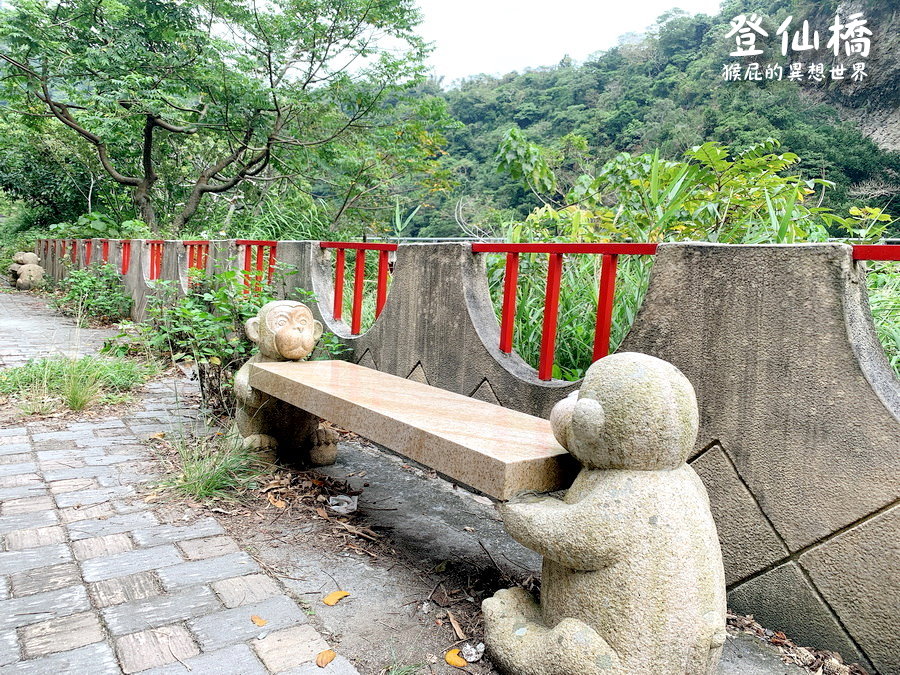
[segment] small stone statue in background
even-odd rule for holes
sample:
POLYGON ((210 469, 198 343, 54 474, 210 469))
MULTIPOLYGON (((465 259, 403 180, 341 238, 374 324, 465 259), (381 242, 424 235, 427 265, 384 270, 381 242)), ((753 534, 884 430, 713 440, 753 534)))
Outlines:
POLYGON ((676 367, 652 356, 622 352, 602 359, 591 365, 580 389, 556 405, 550 419, 556 439, 582 463, 582 470, 562 500, 547 496, 521 496, 500 507, 506 528, 513 538, 544 556, 540 605, 522 588, 502 590, 483 603, 486 641, 494 662, 510 675, 703 675, 715 673, 725 639, 725 581, 720 548, 705 489, 698 475, 686 463, 698 433, 698 410, 692 385, 676 367))
POLYGON ((10 275, 10 285, 15 287, 19 290, 30 290, 41 286, 43 282, 44 272, 43 268, 38 264, 39 259, 36 254, 29 252, 17 252, 13 258, 13 264, 9 266, 8 270, 10 275))
POLYGON ((234 389, 237 401, 236 424, 246 448, 269 451, 273 459, 276 447, 281 457, 291 461, 319 466, 333 464, 336 458, 336 440, 333 432, 318 425, 320 421, 317 417, 250 387, 249 382, 249 366, 253 363, 302 360, 312 353, 323 331, 323 325, 314 319, 311 310, 301 302, 282 300, 268 303, 259 310, 258 316, 247 321, 245 327, 248 338, 259 346, 259 352, 248 360, 235 376, 234 389))

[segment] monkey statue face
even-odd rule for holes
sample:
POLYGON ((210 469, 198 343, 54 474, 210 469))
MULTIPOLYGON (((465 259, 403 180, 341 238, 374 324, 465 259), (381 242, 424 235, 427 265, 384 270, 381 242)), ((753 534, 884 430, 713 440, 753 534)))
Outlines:
POLYGON ((308 356, 313 350, 323 331, 323 325, 314 319, 310 310, 306 305, 295 301, 280 300, 267 303, 259 311, 257 317, 249 319, 245 325, 247 337, 259 346, 260 354, 267 359, 276 360, 300 360, 308 356))

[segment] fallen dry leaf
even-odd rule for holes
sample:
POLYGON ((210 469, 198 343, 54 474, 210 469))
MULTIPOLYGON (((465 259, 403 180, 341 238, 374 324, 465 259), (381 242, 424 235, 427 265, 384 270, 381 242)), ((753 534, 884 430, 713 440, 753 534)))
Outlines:
POLYGON ((463 668, 469 664, 460 654, 460 649, 453 649, 446 652, 444 659, 447 664, 459 668, 463 668))
POLYGON ((268 492, 267 497, 270 504, 277 508, 282 509, 286 508, 287 505, 285 501, 277 498, 272 494, 268 492))
POLYGON ((327 513, 324 508, 318 507, 315 510, 317 514, 318 515, 322 518, 328 520, 329 518, 327 513))
POLYGON ((350 595, 350 593, 345 591, 339 590, 340 591, 335 591, 329 594, 322 599, 323 603, 329 606, 333 606, 337 604, 341 599, 350 595))
POLYGON ((324 650, 318 654, 315 661, 316 665, 320 668, 324 668, 336 658, 336 652, 330 649, 326 649, 328 650, 324 650))
POLYGON ((447 614, 454 631, 458 640, 466 640, 468 636, 466 636, 457 620, 452 613, 448 611, 447 614))
POLYGON ((251 615, 251 620, 256 626, 261 627, 265 626, 269 622, 257 615, 251 615))
POLYGON ((163 432, 158 432, 156 433, 150 434, 148 438, 153 439, 163 439, 167 433, 163 432))

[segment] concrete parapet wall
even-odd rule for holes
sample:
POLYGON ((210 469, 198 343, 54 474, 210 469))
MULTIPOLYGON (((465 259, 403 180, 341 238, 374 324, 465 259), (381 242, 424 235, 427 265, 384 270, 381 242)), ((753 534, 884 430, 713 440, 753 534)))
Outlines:
MULTIPOLYGON (((701 414, 700 437, 691 462, 707 486, 723 549, 730 605, 805 644, 833 649, 881 674, 900 674, 900 645, 892 618, 900 602, 900 506, 900 387, 875 336, 865 290, 864 263, 853 262, 851 248, 845 245, 735 246, 705 244, 664 244, 659 247, 646 299, 621 350, 645 352, 672 362, 686 374, 696 388, 701 414)), ((468 244, 411 244, 398 247, 389 295, 381 315, 365 334, 352 337, 346 323, 333 320, 333 253, 314 242, 278 242, 278 264, 298 273, 276 278, 276 290, 281 297, 292 297, 297 287, 315 292, 317 318, 350 348, 347 358, 366 366, 541 416, 579 383, 543 381, 517 356, 499 352, 499 327, 488 292, 483 256, 472 254, 468 244)), ((135 241, 125 283, 135 301, 135 317, 141 318, 154 282, 148 281, 149 257, 144 241, 135 241)), ((166 242, 161 276, 186 291, 186 260, 181 242, 166 242)), ((240 268, 239 250, 233 241, 213 241, 207 265, 208 272, 240 268)), ((120 242, 110 242, 110 259, 120 260, 120 242)))

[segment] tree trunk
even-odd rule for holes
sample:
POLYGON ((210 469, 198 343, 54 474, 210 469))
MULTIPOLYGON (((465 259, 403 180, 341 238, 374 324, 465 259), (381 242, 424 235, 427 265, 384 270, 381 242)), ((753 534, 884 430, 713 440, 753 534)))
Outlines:
POLYGON ((141 220, 150 228, 152 232, 156 233, 158 229, 155 211, 150 195, 150 186, 145 180, 135 188, 133 195, 133 202, 139 214, 141 220))

